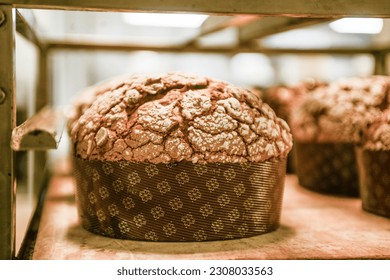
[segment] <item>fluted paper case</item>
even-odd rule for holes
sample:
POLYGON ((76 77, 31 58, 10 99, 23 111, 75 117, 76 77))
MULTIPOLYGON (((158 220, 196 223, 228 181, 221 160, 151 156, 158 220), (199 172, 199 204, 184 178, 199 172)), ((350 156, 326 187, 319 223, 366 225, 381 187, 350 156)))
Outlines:
POLYGON ((362 204, 363 209, 372 213, 390 218, 390 176, 389 172, 390 160, 390 151, 375 151, 363 150, 357 147, 356 152, 359 169, 359 179, 362 204))
POLYGON ((198 241, 221 240, 248 237, 274 231, 279 225, 286 168, 286 159, 259 163, 222 163, 195 164, 188 162, 182 162, 171 164, 159 164, 120 162, 89 161, 74 157, 74 170, 76 182, 76 199, 80 221, 85 229, 97 234, 114 238, 149 241, 198 241))
POLYGON ((300 185, 306 188, 320 193, 355 197, 359 197, 359 180, 354 148, 354 144, 344 143, 306 143, 294 142, 296 166, 295 164, 296 172, 300 185))

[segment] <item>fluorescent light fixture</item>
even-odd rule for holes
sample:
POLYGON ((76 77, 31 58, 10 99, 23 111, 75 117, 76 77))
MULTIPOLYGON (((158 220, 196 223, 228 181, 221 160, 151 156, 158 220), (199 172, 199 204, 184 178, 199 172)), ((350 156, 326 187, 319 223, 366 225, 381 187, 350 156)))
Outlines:
POLYGON ((230 62, 230 67, 232 75, 236 83, 242 85, 246 87, 257 86, 270 86, 274 80, 275 74, 273 67, 272 67, 270 58, 262 54, 252 53, 240 53, 233 56, 230 62))
POLYGON ((335 31, 341 33, 348 33, 369 34, 376 34, 380 33, 383 27, 383 20, 376 18, 343 18, 330 23, 329 26, 335 31))
POLYGON ((127 24, 141 26, 147 26, 170 27, 195 28, 200 27, 207 17, 207 15, 191 14, 180 14, 158 13, 123 13, 123 19, 127 24))

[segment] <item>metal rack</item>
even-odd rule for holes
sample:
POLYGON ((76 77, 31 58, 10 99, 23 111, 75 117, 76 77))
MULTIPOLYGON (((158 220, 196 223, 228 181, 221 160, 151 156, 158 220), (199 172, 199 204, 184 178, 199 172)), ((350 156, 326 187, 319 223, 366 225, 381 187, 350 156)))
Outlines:
MULTIPOLYGON (((1 121, 0 154, 2 158, 0 166, 0 259, 11 259, 15 257, 15 198, 16 188, 14 167, 15 155, 14 150, 27 149, 39 150, 49 148, 55 148, 57 141, 52 141, 60 133, 55 131, 53 123, 35 121, 52 118, 46 115, 30 120, 23 126, 29 129, 15 128, 16 110, 15 93, 15 33, 19 33, 35 45, 39 49, 38 82, 35 109, 40 109, 47 105, 51 94, 48 89, 49 74, 48 56, 52 51, 85 49, 92 50, 119 51, 151 50, 163 52, 239 53, 244 52, 256 52, 272 55, 289 53, 298 54, 316 54, 320 53, 335 54, 372 54, 375 58, 375 73, 385 75, 387 67, 385 58, 390 51, 390 46, 382 46, 373 48, 300 50, 296 49, 269 49, 254 43, 254 40, 279 32, 327 21, 336 18, 348 16, 360 16, 390 18, 390 2, 379 0, 331 0, 327 1, 283 0, 272 1, 244 0, 209 1, 203 0, 180 1, 174 0, 115 0, 111 1, 93 0, 78 1, 74 0, 64 1, 42 0, 0 0, 0 117, 1 121), (200 34, 189 40, 184 44, 160 47, 143 45, 103 44, 85 42, 41 40, 34 30, 34 25, 30 23, 18 12, 17 8, 32 9, 49 9, 91 11, 111 11, 115 12, 134 11, 206 13, 212 15, 224 15, 217 20, 214 16, 202 28, 200 34), (239 42, 237 46, 226 48, 201 47, 196 43, 201 37, 231 27, 236 27, 239 31, 239 42), (43 136, 36 141, 36 146, 24 146, 22 139, 39 135, 43 136)), ((37 166, 42 164, 45 159, 44 153, 38 153, 35 160, 37 166)))

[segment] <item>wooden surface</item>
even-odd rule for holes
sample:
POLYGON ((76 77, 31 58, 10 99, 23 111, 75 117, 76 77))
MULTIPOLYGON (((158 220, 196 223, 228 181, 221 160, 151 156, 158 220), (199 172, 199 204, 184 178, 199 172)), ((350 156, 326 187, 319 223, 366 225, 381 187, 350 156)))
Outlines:
POLYGON ((33 259, 390 259, 390 219, 374 215, 361 210, 361 203, 359 199, 328 196, 315 193, 304 189, 298 185, 296 177, 289 174, 286 179, 284 198, 280 228, 274 232, 254 237, 227 241, 219 241, 199 243, 164 243, 118 240, 102 237, 88 232, 79 225, 73 193, 74 186, 72 177, 54 177, 50 184, 44 207, 33 259))

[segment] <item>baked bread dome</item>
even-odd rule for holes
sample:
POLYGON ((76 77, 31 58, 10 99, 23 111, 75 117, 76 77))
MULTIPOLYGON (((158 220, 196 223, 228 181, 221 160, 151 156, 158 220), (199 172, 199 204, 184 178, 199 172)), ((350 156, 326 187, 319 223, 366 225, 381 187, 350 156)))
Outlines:
POLYGON ((83 159, 113 161, 125 160, 135 162, 168 163, 183 161, 198 162, 258 162, 270 159, 285 158, 292 147, 292 139, 288 125, 276 116, 272 109, 255 95, 249 91, 221 81, 178 73, 143 75, 134 75, 88 89, 75 104, 73 114, 69 122, 69 130, 74 147, 75 155, 83 159))
POLYGON ((286 167, 286 157, 292 146, 292 138, 288 125, 276 116, 274 112, 254 94, 247 90, 213 79, 177 73, 127 76, 88 89, 76 102, 68 126, 74 148, 74 173, 76 181, 76 200, 82 225, 91 232, 115 238, 150 241, 195 241, 218 240, 247 237, 275 230, 279 224, 286 167))

